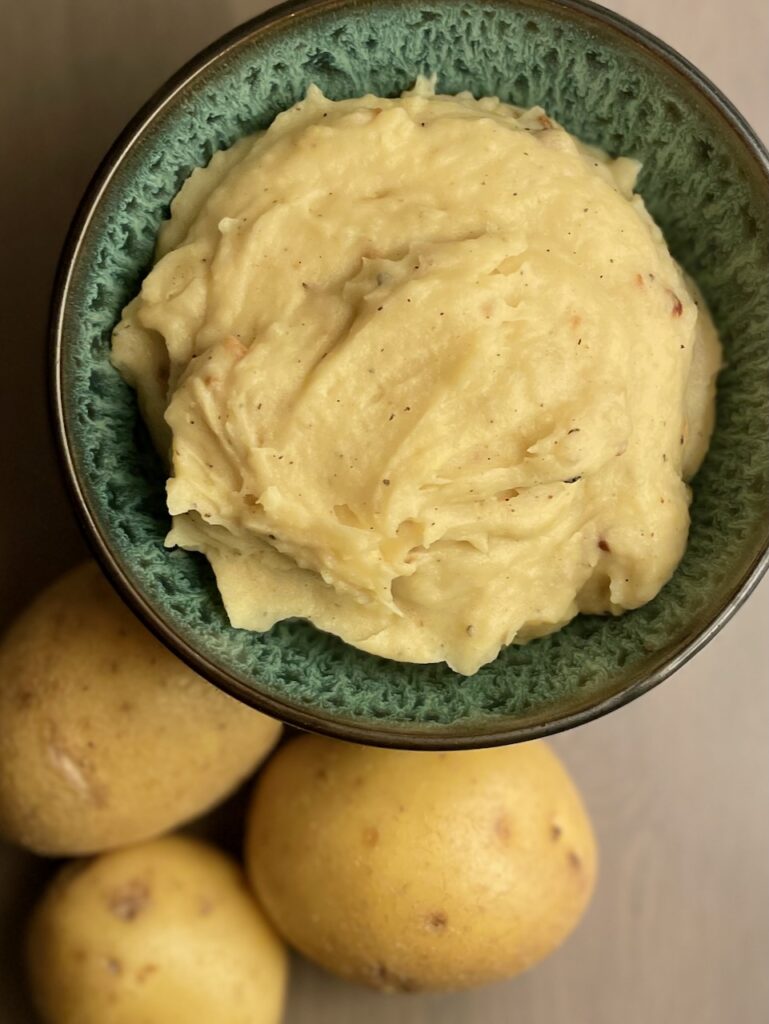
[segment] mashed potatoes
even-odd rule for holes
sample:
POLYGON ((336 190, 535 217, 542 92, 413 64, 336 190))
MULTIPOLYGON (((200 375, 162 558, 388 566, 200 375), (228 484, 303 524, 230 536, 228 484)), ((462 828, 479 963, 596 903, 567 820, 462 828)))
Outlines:
POLYGON ((169 456, 168 507, 174 520, 167 544, 202 552, 211 562, 232 625, 261 632, 285 617, 304 617, 365 651, 410 662, 447 661, 456 671, 470 675, 507 645, 558 629, 580 611, 619 613, 650 601, 672 574, 686 547, 690 493, 684 480, 698 468, 710 436, 720 346, 707 312, 667 251, 663 237, 632 190, 638 164, 587 149, 536 108, 527 112, 492 99, 440 96, 423 80, 400 99, 327 100, 315 87, 262 134, 242 139, 186 181, 159 236, 157 262, 114 333, 113 362, 136 388, 157 444, 169 456))

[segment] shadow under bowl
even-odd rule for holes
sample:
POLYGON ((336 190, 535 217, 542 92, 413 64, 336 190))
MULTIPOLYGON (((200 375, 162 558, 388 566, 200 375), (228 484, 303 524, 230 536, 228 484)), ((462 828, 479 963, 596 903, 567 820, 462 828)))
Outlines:
POLYGON ((66 475, 85 529, 105 570, 129 604, 173 651, 217 685, 261 710, 298 726, 362 742, 416 748, 481 746, 522 740, 574 726, 620 706, 660 682, 707 642, 745 599, 766 566, 769 498, 769 294, 767 282, 769 163, 766 152, 736 110, 697 70, 658 40, 605 9, 575 0, 483 0, 473 3, 325 0, 279 6, 226 36, 188 64, 140 112, 109 152, 83 200, 66 245, 55 290, 52 319, 53 406, 66 475), (162 546, 169 524, 164 499, 164 473, 138 415, 135 395, 109 364, 110 332, 151 264, 155 237, 170 201, 190 172, 242 135, 264 127, 315 83, 334 99, 372 92, 392 96, 411 85, 418 72, 437 73, 441 91, 496 95, 521 106, 540 104, 580 139, 643 161, 639 188, 676 257, 697 280, 710 304, 725 346, 727 365, 720 378, 717 426, 707 459, 695 482, 690 541, 674 578, 651 604, 617 619, 581 616, 559 632, 524 646, 511 646, 471 678, 460 677, 443 665, 404 665, 363 653, 299 620, 285 621, 262 635, 230 628, 205 559, 162 546))

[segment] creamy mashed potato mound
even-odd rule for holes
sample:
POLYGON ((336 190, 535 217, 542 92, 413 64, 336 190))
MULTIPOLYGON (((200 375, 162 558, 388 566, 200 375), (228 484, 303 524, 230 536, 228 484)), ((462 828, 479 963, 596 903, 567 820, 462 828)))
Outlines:
POLYGON ((689 479, 703 458, 711 432, 720 347, 708 313, 633 189, 638 164, 585 147, 537 108, 523 111, 492 98, 437 95, 426 79, 398 99, 366 97, 334 103, 315 88, 262 133, 242 139, 189 176, 160 232, 156 263, 114 333, 113 362, 138 392, 143 412, 170 466, 167 492, 172 524, 167 543, 203 553, 210 560, 232 625, 259 632, 288 617, 303 617, 365 651, 408 662, 445 661, 458 672, 471 675, 505 646, 556 630, 579 612, 618 614, 650 601, 670 577, 684 552, 689 522, 689 479))

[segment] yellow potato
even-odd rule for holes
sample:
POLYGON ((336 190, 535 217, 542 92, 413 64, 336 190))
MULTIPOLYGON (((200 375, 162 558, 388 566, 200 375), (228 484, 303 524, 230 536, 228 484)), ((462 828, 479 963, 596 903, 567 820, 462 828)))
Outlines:
POLYGON ((96 852, 155 836, 198 815, 222 799, 252 772, 278 740, 281 725, 229 697, 202 679, 164 648, 123 605, 92 562, 71 571, 42 593, 12 626, 0 645, 0 834, 41 854, 62 855, 96 852))
POLYGON ((281 1017, 287 971, 286 952, 251 895, 239 867, 231 859, 209 845, 188 838, 169 837, 99 856, 86 864, 73 863, 58 875, 33 913, 28 934, 27 961, 33 997, 45 1024, 277 1024, 281 1017))
POLYGON ((438 753, 381 750, 314 737, 301 737, 280 749, 259 777, 250 810, 246 848, 246 869, 262 906, 284 938, 313 961, 342 976, 386 990, 460 989, 511 976, 536 963, 555 949, 573 929, 589 901, 596 873, 596 848, 591 826, 578 793, 558 758, 541 742, 484 750, 438 753))

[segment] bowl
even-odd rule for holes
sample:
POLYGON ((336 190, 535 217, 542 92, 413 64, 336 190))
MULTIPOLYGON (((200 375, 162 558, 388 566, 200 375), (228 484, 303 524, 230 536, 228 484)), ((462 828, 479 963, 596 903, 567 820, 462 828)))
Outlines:
POLYGON ((769 487, 769 293, 767 286, 769 158, 747 123, 710 82, 665 44, 603 8, 577 0, 429 0, 321 0, 283 5, 243 25, 194 58, 149 101, 114 144, 85 195, 66 244, 54 293, 51 327, 53 411, 65 473, 86 534, 109 577, 135 612, 182 660, 229 693, 296 726, 366 743, 418 748, 474 747, 529 739, 583 723, 634 699, 667 677, 714 636, 755 586, 767 563, 769 487), (665 233, 672 252, 702 287, 724 340, 727 365, 721 376, 716 429, 707 459, 695 481, 690 539, 682 565, 654 601, 619 618, 580 616, 563 630, 523 646, 511 646, 469 679, 441 665, 409 665, 367 655, 297 619, 283 622, 261 635, 229 627, 208 563, 200 556, 162 546, 169 522, 164 503, 164 473, 138 414, 134 394, 109 364, 110 331, 151 263, 155 236, 172 198, 191 170, 244 134, 265 127, 314 81, 333 99, 373 92, 393 96, 411 85, 418 72, 437 72, 441 90, 492 94, 521 105, 540 104, 582 140, 643 160, 639 189, 665 233))

